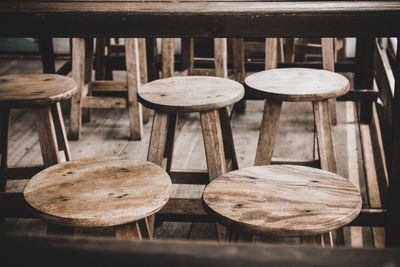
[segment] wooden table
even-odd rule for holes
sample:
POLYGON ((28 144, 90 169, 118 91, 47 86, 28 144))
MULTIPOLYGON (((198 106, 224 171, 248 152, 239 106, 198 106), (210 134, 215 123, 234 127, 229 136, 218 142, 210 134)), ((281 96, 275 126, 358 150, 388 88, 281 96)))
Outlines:
MULTIPOLYGON (((227 0, 223 1, 213 0, 204 1, 196 0, 173 1, 165 0, 106 0, 102 1, 90 0, 73 1, 69 0, 5 0, 0 3, 0 37, 95 37, 248 37, 358 37, 355 84, 356 89, 373 88, 374 38, 380 36, 398 36, 400 32, 400 1, 310 1, 306 2, 288 1, 227 0)), ((397 186, 390 191, 393 200, 399 199, 400 183, 400 153, 396 153, 393 157, 391 184, 397 186)), ((396 215, 392 218, 395 243, 400 246, 400 231, 396 230, 396 221, 400 223, 400 217, 396 215)), ((400 208, 393 204, 392 214, 400 214, 400 208)), ((81 77, 82 69, 74 69, 75 77, 81 77)), ((400 132, 400 126, 395 128, 396 133, 400 132)), ((400 120, 398 118, 395 125, 399 125, 400 120)), ((84 41, 79 44, 84 46, 84 41)))

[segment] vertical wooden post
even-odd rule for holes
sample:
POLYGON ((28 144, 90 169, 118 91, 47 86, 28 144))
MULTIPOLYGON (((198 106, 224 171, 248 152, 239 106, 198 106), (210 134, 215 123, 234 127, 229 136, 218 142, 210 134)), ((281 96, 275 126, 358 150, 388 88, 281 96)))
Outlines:
POLYGON ((225 107, 219 110, 219 114, 221 123, 221 127, 223 139, 224 148, 225 156, 226 159, 231 159, 232 161, 232 169, 227 171, 235 170, 239 168, 237 160, 235 147, 233 138, 232 129, 230 122, 230 118, 228 113, 228 109, 229 108, 225 107))
POLYGON ((99 38, 101 37, 97 38, 96 39, 96 47, 95 56, 96 60, 95 75, 95 80, 104 80, 105 78, 105 38, 99 38))
MULTIPOLYGON (((245 65, 245 45, 244 38, 233 38, 232 41, 232 49, 233 55, 232 59, 233 65, 233 70, 234 80, 239 81, 237 82, 243 83, 246 76, 245 65)), ((242 100, 235 104, 235 110, 238 112, 243 113, 245 110, 245 106, 246 102, 243 98, 242 100)))
MULTIPOLYGON (((84 73, 84 84, 86 85, 90 83, 92 79, 93 63, 93 38, 86 38, 85 41, 85 52, 84 73)), ((89 122, 91 118, 91 109, 89 108, 83 108, 82 113, 82 121, 85 122, 89 122)), ((91 95, 91 92, 89 86, 88 88, 89 92, 84 92, 84 95, 91 95)))
POLYGON ((164 157, 167 158, 166 170, 169 174, 171 171, 172 161, 173 157, 174 145, 175 140, 176 128, 178 121, 178 114, 174 113, 170 113, 172 114, 168 114, 168 127, 166 141, 164 153, 164 157))
POLYGON ((73 140, 77 140, 79 139, 82 120, 81 115, 81 99, 83 91, 84 85, 84 70, 85 48, 85 40, 82 38, 72 38, 72 77, 77 84, 78 89, 76 94, 74 94, 71 100, 70 117, 69 138, 73 140))
MULTIPOLYGON (((334 72, 335 57, 334 48, 334 38, 321 38, 322 52, 322 59, 323 69, 329 71, 334 72)), ((336 100, 337 99, 329 99, 329 106, 332 124, 335 125, 337 124, 336 100)))
POLYGON ((153 122, 150 139, 147 160, 148 161, 158 165, 162 167, 162 165, 167 139, 168 128, 169 121, 169 117, 168 113, 164 113, 156 111, 154 115, 153 122))
POLYGON ((130 125, 130 135, 131 139, 136 140, 141 140, 143 133, 143 127, 142 108, 140 104, 137 99, 137 92, 140 85, 139 50, 138 43, 138 39, 134 38, 126 38, 125 41, 126 57, 127 80, 128 92, 128 106, 130 125))
POLYGON ((71 153, 69 147, 65 129, 64 122, 61 109, 60 103, 56 103, 51 106, 51 111, 55 129, 57 141, 59 149, 64 151, 66 161, 70 161, 72 159, 71 157, 71 153))
POLYGON ((217 77, 227 78, 228 77, 227 60, 227 39, 225 38, 214 38, 214 49, 215 69, 215 73, 217 77))
POLYGON ((148 76, 148 81, 150 81, 157 80, 159 77, 157 67, 157 49, 156 38, 146 38, 146 54, 147 58, 148 76))
MULTIPOLYGON (((388 215, 386 231, 386 245, 389 247, 400 247, 400 204, 399 206, 400 200, 400 63, 400 53, 398 51, 397 55, 397 66, 394 74, 395 78, 395 89, 393 105, 392 140, 391 163, 389 174, 388 201, 388 215)), ((400 36, 396 39, 398 40, 397 50, 400 51, 400 36)))
POLYGON ((5 172, 8 166, 7 160, 8 156, 8 150, 9 130, 10 124, 9 115, 10 111, 9 108, 1 108, 0 112, 1 120, 1 124, 0 145, 1 150, 0 181, 0 192, 5 192, 6 187, 6 183, 7 181, 5 176, 5 172))
POLYGON ((55 61, 53 45, 53 39, 50 37, 46 37, 42 38, 39 38, 39 48, 41 55, 42 59, 42 63, 43 73, 55 73, 55 61))
POLYGON ((174 74, 174 38, 163 38, 162 41, 162 78, 172 77, 174 74))
POLYGON ((275 138, 277 134, 279 125, 279 119, 281 110, 282 102, 268 101, 266 99, 265 104, 264 112, 260 129, 259 137, 256 154, 255 162, 255 166, 263 165, 267 165, 271 163, 273 151, 274 150, 275 138))
POLYGON ((266 38, 265 51, 265 68, 266 70, 273 69, 277 68, 277 38, 266 38))
POLYGON ((192 75, 194 67, 194 39, 192 38, 182 38, 181 40, 181 44, 182 64, 182 68, 183 70, 187 69, 188 71, 188 75, 192 75))
MULTIPOLYGON (((139 51, 139 56, 140 76, 140 84, 141 86, 147 83, 148 81, 148 75, 147 58, 146 43, 146 39, 144 38, 140 38, 138 39, 139 51)), ((147 108, 142 106, 142 112, 143 122, 146 123, 149 121, 150 115, 150 110, 147 108)), ((141 105, 140 102, 139 105, 141 105)))
MULTIPOLYGON (((357 89, 373 89, 373 75, 374 57, 374 53, 375 37, 369 37, 363 38, 359 37, 361 38, 357 38, 356 47, 356 60, 355 65, 354 88, 357 89)), ((370 123, 372 116, 372 103, 369 101, 361 101, 360 120, 361 123, 370 123)))
POLYGON ((288 63, 294 63, 295 55, 294 51, 295 47, 295 38, 285 38, 285 62, 288 63))

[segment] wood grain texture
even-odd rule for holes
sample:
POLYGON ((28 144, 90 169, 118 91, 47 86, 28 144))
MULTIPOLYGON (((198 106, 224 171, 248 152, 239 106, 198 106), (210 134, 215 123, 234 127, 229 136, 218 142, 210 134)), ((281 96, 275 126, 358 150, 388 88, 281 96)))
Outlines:
POLYGON ((114 226, 133 222, 147 217, 153 214, 163 207, 168 200, 172 190, 171 180, 163 169, 149 162, 125 158, 97 158, 77 160, 56 165, 45 170, 32 177, 26 185, 23 192, 25 200, 33 208, 33 212, 46 221, 67 226, 86 227, 114 226))
POLYGON ((228 173, 211 182, 206 188, 203 195, 204 205, 208 212, 220 222, 231 227, 256 234, 279 236, 290 236, 313 235, 327 232, 345 225, 352 221, 360 212, 362 202, 360 194, 356 187, 344 178, 338 175, 323 170, 300 166, 278 165, 250 167, 228 173))
POLYGON ((68 99, 77 91, 77 85, 73 79, 64 76, 53 74, 17 74, 13 75, 0 76, 0 104, 13 107, 29 106, 46 105, 68 99))
MULTIPOLYGON (((322 53, 322 57, 323 69, 326 70, 334 72, 335 60, 335 52, 334 43, 335 39, 333 38, 321 38, 322 53)), ((331 99, 330 101, 329 99, 330 106, 329 106, 331 114, 331 120, 333 125, 337 124, 336 100, 335 99, 331 99)))
POLYGON ((244 90, 242 85, 235 81, 223 78, 216 77, 196 76, 185 76, 183 77, 173 77, 154 81, 147 84, 140 88, 138 92, 140 102, 147 107, 157 110, 176 113, 181 112, 191 112, 212 110, 221 108, 237 102, 244 96, 244 90))
POLYGON ((339 74, 323 70, 300 68, 284 68, 278 69, 268 70, 256 73, 249 76, 245 79, 246 88, 249 92, 258 96, 278 101, 290 101, 295 102, 302 101, 319 100, 333 98, 343 95, 350 89, 350 87, 348 79, 339 74))
POLYGON ((227 39, 225 38, 215 38, 214 41, 214 50, 215 76, 225 78, 229 77, 228 76, 228 60, 227 43, 227 39))

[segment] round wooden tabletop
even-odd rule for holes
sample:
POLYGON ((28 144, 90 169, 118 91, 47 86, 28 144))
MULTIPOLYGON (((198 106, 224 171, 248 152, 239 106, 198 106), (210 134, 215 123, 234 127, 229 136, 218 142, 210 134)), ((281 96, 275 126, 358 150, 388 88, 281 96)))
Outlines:
POLYGON ((183 112, 205 111, 217 109, 236 103, 244 96, 244 89, 241 84, 233 80, 216 77, 204 76, 184 76, 182 77, 173 77, 164 79, 156 80, 146 84, 139 89, 138 93, 140 102, 149 108, 161 111, 174 113, 183 112))
POLYGON ((245 80, 246 90, 259 97, 280 101, 289 101, 294 102, 320 100, 338 97, 347 93, 350 87, 350 84, 348 79, 340 74, 328 71, 316 69, 300 68, 282 68, 263 71, 250 75, 245 80))
POLYGON ((162 168, 149 162, 125 158, 115 157, 111 158, 98 158, 75 160, 55 165, 40 172, 31 178, 26 185, 23 191, 24 198, 36 215, 51 223, 74 227, 103 227, 120 225, 133 222, 147 217, 159 211, 167 202, 172 190, 172 184, 169 176, 162 168))
POLYGON ((274 236, 300 236, 321 234, 336 229, 349 223, 359 214, 362 202, 358 189, 346 179, 333 173, 318 169, 303 166, 285 165, 269 165, 263 166, 250 167, 230 172, 211 182, 205 189, 203 196, 203 203, 207 211, 221 223, 230 226, 239 231, 249 232, 255 234, 274 236))
POLYGON ((65 76, 54 74, 17 74, 13 75, 0 76, 0 104, 10 106, 27 106, 46 105, 68 99, 77 91, 77 84, 73 79, 65 76))

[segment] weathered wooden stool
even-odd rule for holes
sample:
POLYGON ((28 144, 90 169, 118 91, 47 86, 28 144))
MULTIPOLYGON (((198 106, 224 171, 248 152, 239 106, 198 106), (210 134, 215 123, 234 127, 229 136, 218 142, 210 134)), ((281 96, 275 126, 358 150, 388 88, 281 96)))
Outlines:
POLYGON ((59 150, 63 150, 67 161, 71 159, 69 148, 66 136, 62 114, 60 106, 60 101, 70 99, 77 90, 77 86, 74 80, 64 76, 52 74, 21 74, 19 75, 9 75, 0 77, 0 102, 1 124, 1 153, 0 184, 0 191, 4 191, 6 186, 7 179, 26 179, 42 169, 60 162, 59 150), (8 166, 7 162, 9 131, 10 121, 9 116, 11 108, 20 108, 22 107, 30 107, 34 109, 37 127, 44 166, 36 166, 24 167, 8 166))
MULTIPOLYGON (((229 169, 237 169, 237 162, 232 135, 232 131, 227 110, 227 106, 235 103, 243 97, 244 93, 244 88, 240 83, 227 79, 217 77, 203 76, 185 76, 183 77, 173 77, 154 81, 147 84, 140 88, 138 95, 139 100, 143 105, 155 110, 147 160, 161 166, 166 166, 167 171, 171 176, 174 182, 175 173, 171 171, 172 158, 176 124, 178 119, 178 113, 193 112, 200 112, 209 179, 212 180, 223 174, 229 169), (167 159, 163 165, 164 156, 167 159)), ((197 175, 187 172, 185 176, 192 177, 197 175)))
POLYGON ((323 70, 300 68, 285 68, 283 69, 276 69, 259 72, 249 76, 245 79, 246 90, 257 97, 266 99, 265 108, 261 126, 257 150, 256 154, 255 165, 266 165, 271 163, 272 155, 274 147, 275 137, 277 133, 282 101, 295 102, 312 101, 313 105, 314 118, 316 129, 320 162, 321 168, 329 171, 336 172, 336 162, 333 144, 332 127, 328 100, 345 94, 350 88, 348 79, 341 75, 336 73, 323 70))
POLYGON ((359 215, 362 204, 361 196, 357 188, 346 179, 336 174, 323 170, 304 166, 284 165, 268 165, 244 168, 224 174, 207 185, 203 194, 203 205, 208 213, 215 218, 218 222, 227 226, 229 240, 251 240, 252 234, 274 237, 301 237, 302 243, 315 244, 321 244, 322 234, 332 231, 349 223, 359 215))
POLYGON ((114 227, 116 238, 152 238, 147 218, 162 208, 168 200, 172 190, 171 180, 166 172, 158 166, 149 162, 125 158, 113 157, 111 158, 97 158, 76 160, 56 165, 42 171, 30 179, 23 190, 24 197, 34 214, 48 223, 48 234, 73 234, 73 227, 114 227))

